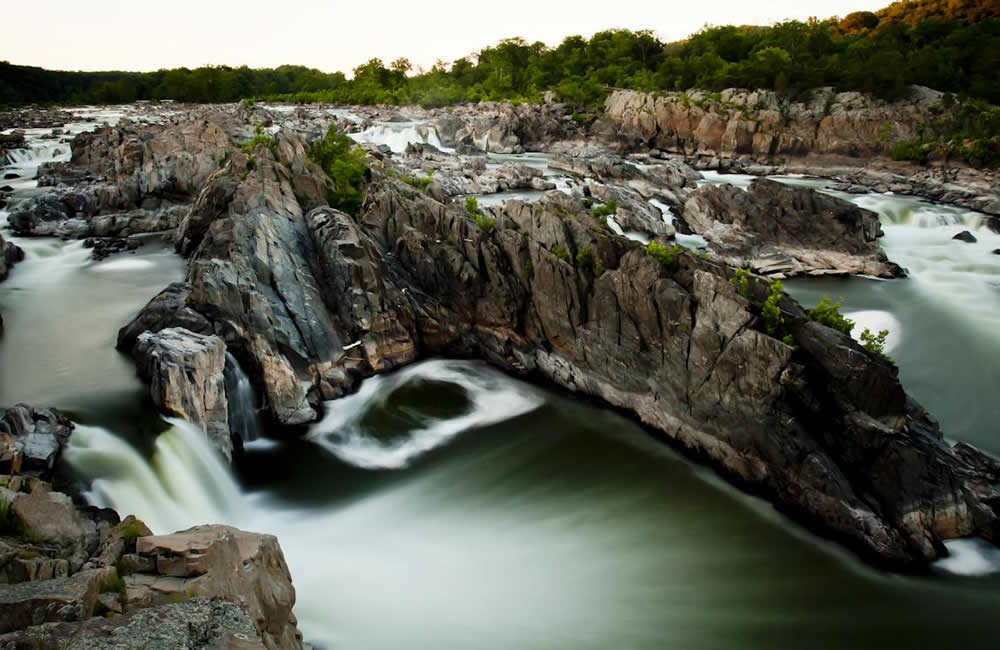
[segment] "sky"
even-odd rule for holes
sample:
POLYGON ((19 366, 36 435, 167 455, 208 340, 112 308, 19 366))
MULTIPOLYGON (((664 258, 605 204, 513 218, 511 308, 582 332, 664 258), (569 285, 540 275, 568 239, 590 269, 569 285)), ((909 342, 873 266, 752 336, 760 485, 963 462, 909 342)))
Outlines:
POLYGON ((709 24, 770 24, 787 19, 838 16, 861 10, 876 10, 892 0, 633 0, 502 0, 494 3, 465 0, 240 0, 39 0, 4 2, 4 33, 0 41, 0 60, 61 70, 124 70, 141 71, 207 64, 260 67, 295 63, 328 71, 348 71, 375 56, 388 63, 404 55, 416 65, 429 67, 438 59, 449 62, 514 35, 556 46, 566 35, 587 35, 609 28, 650 29, 667 42, 681 39, 709 24))

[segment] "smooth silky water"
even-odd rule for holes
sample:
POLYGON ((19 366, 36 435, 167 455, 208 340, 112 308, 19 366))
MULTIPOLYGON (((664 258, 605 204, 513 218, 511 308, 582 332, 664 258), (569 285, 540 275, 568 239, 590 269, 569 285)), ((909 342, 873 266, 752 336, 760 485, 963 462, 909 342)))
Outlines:
MULTIPOLYGON (((66 458, 88 484, 90 501, 138 515, 160 534, 202 523, 226 523, 279 536, 297 591, 296 613, 306 637, 323 647, 358 649, 644 649, 901 648, 928 647, 995 648, 1000 628, 1000 576, 965 577, 939 570, 920 578, 884 574, 863 565, 848 553, 789 522, 764 502, 740 493, 708 471, 681 458, 629 419, 563 393, 519 382, 476 362, 430 361, 364 382, 358 393, 327 405, 325 418, 299 440, 256 439, 234 472, 217 460, 201 433, 179 420, 161 421, 152 411, 130 361, 112 349, 117 329, 164 285, 183 276, 183 263, 165 247, 145 246, 138 254, 92 263, 76 243, 17 239, 30 255, 0 287, 0 306, 8 328, 0 343, 0 405, 18 401, 68 408, 79 423, 66 458)), ((848 310, 866 310, 873 325, 893 317, 902 325, 893 351, 909 388, 940 417, 949 434, 997 452, 989 393, 998 384, 988 361, 996 351, 989 330, 971 322, 981 304, 952 308, 914 276, 908 281, 829 280, 788 283, 798 296, 845 295, 848 310), (968 397, 957 407, 946 396, 968 397)), ((988 574, 997 564, 991 550, 961 546, 952 571, 988 574)), ((254 402, 241 390, 240 404, 254 402)), ((976 290, 988 296, 988 280, 976 290)))

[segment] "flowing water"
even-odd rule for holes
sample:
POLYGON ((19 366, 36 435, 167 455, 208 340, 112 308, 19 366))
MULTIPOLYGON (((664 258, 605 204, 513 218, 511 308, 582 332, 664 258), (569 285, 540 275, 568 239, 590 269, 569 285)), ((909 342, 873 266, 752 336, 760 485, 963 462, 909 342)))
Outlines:
MULTIPOLYGON (((682 459, 627 418, 562 393, 524 384, 478 363, 434 360, 364 382, 358 393, 327 405, 326 416, 301 440, 271 440, 256 424, 254 396, 235 359, 228 364, 227 391, 232 408, 247 413, 245 455, 234 471, 217 460, 202 434, 185 422, 157 418, 129 360, 113 351, 115 333, 160 287, 183 276, 183 263, 163 244, 151 241, 137 253, 91 263, 78 243, 16 239, 29 255, 0 287, 6 333, 0 341, 0 405, 18 401, 67 408, 79 423, 66 458, 90 485, 89 500, 140 516, 158 533, 213 521, 278 535, 299 595, 295 610, 306 637, 323 647, 355 649, 546 649, 996 648, 1000 627, 1000 553, 973 540, 954 546, 955 554, 927 577, 884 575, 789 522, 765 503, 735 491, 708 471, 682 459)), ((975 216, 898 197, 853 198, 880 203, 889 255, 911 270, 911 279, 889 282, 860 279, 795 281, 788 288, 809 303, 824 293, 845 297, 846 310, 867 326, 891 323, 891 348, 908 388, 939 416, 948 434, 1000 453, 996 429, 997 337, 989 325, 996 307, 996 264, 977 247, 949 240, 957 227, 974 229, 984 249, 992 244, 975 216)))

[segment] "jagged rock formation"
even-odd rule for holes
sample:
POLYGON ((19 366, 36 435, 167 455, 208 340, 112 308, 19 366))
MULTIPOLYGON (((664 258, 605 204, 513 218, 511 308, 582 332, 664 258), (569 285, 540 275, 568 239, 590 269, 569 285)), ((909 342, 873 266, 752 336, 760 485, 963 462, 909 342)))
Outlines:
POLYGON ((878 215, 846 201, 805 188, 792 187, 772 180, 756 179, 746 191, 731 185, 705 186, 691 194, 684 207, 683 217, 687 228, 708 240, 711 253, 731 266, 748 267, 756 273, 783 277, 802 274, 862 274, 889 278, 903 275, 902 270, 890 261, 876 241, 882 234, 878 215))
MULTIPOLYGON (((252 170, 237 155, 205 185, 200 197, 214 197, 209 208, 201 198, 181 228, 180 250, 188 256, 190 293, 183 306, 204 315, 253 377, 275 422, 293 425, 314 420, 318 403, 353 390, 361 378, 431 356, 477 356, 513 373, 536 375, 628 410, 678 444, 797 515, 881 561, 899 566, 921 565, 943 554, 942 539, 973 534, 1000 541, 996 495, 982 471, 947 446, 933 420, 905 395, 892 364, 839 333, 812 322, 792 299, 784 297, 782 331, 766 334, 757 310, 767 291, 766 282, 755 283, 744 297, 729 281, 726 266, 684 253, 660 260, 603 227, 580 201, 555 192, 538 205, 513 201, 484 213, 479 225, 459 207, 441 204, 376 165, 363 212, 357 218, 322 206, 303 213, 284 165, 262 149, 252 170)), ((171 312, 162 310, 145 320, 168 326, 171 312)))

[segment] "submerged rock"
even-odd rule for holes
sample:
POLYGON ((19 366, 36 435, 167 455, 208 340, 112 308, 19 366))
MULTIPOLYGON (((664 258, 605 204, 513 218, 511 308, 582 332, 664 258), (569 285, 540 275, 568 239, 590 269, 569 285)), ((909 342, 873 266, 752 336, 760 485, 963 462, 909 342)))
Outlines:
POLYGON ((0 237, 0 281, 6 279, 12 266, 24 259, 24 251, 11 242, 6 242, 1 234, 0 237))
POLYGON ((955 235, 952 239, 966 243, 975 243, 979 240, 970 232, 968 231, 963 231, 955 235))

